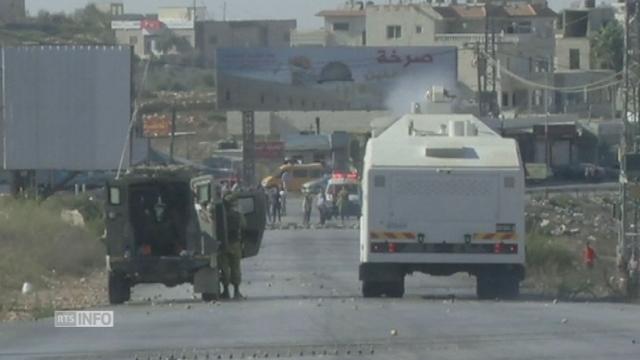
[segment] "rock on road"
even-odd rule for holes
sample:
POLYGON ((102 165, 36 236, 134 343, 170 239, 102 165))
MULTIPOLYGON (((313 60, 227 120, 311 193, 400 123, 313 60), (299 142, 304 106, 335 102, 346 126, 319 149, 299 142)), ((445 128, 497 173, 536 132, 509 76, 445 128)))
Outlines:
POLYGON ((169 289, 151 284, 134 288, 133 301, 127 305, 102 308, 115 311, 115 327, 107 329, 55 329, 51 318, 33 322, 0 324, 0 359, 182 359, 214 359, 267 358, 312 359, 317 357, 339 359, 640 359, 640 312, 638 306, 612 303, 571 303, 524 300, 510 302, 476 301, 474 294, 474 280, 466 275, 444 278, 433 278, 417 274, 408 278, 405 299, 361 299, 358 277, 358 247, 357 230, 321 230, 267 231, 261 254, 242 263, 246 283, 243 289, 247 299, 243 301, 206 304, 193 299, 190 288, 186 286, 169 289))

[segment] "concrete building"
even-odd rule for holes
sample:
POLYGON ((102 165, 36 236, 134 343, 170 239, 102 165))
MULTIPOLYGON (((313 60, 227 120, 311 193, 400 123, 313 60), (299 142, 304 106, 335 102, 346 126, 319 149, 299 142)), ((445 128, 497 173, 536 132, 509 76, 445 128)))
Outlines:
POLYGON ((206 20, 207 15, 207 11, 206 7, 183 7, 170 6, 166 7, 158 7, 158 19, 168 25, 174 22, 177 23, 185 23, 183 24, 191 23, 192 25, 196 21, 202 21, 206 20))
MULTIPOLYGON (((616 111, 615 104, 616 89, 612 87, 593 90, 576 90, 572 92, 555 92, 555 97, 551 111, 558 113, 567 113, 576 114, 583 118, 615 118, 616 111)), ((561 88, 574 87, 579 87, 583 85, 597 83, 604 84, 615 80, 615 72, 612 70, 561 70, 557 69, 554 74, 554 85, 561 88)))
MULTIPOLYGON (((458 47, 458 69, 459 87, 456 94, 461 98, 471 100, 475 99, 478 88, 478 78, 475 49, 476 45, 484 46, 484 33, 487 20, 497 35, 496 41, 497 47, 496 57, 502 69, 528 80, 551 85, 553 81, 551 65, 554 57, 555 40, 553 32, 556 15, 553 11, 544 5, 521 2, 511 2, 498 6, 486 7, 482 4, 435 6, 428 4, 373 5, 366 7, 366 45, 371 46, 394 46, 449 45, 458 47)), ((503 74, 498 79, 497 87, 498 101, 502 109, 520 112, 544 112, 544 95, 539 91, 532 90, 521 82, 503 74)))
POLYGON ((108 14, 114 16, 120 16, 125 14, 124 7, 124 3, 120 2, 114 2, 103 1, 95 3, 96 8, 103 13, 108 14))
POLYGON ((558 70, 589 70, 593 68, 598 68, 598 64, 591 64, 590 43, 590 38, 610 22, 615 21, 615 11, 613 7, 592 7, 592 4, 587 1, 585 7, 568 9, 563 10, 558 16, 556 24, 556 47, 555 68, 558 70))
POLYGON ((0 0, 0 23, 13 23, 21 20, 25 18, 26 14, 25 0, 0 0))
POLYGON ((370 1, 368 5, 363 2, 355 3, 352 1, 343 8, 334 10, 324 10, 315 15, 324 18, 324 26, 322 29, 310 31, 292 31, 291 38, 291 46, 366 46, 366 13, 365 8, 372 5, 370 1))
POLYGON ((205 61, 209 66, 213 66, 215 61, 215 49, 219 47, 290 47, 290 41, 291 31, 296 29, 297 25, 297 21, 292 19, 290 20, 260 20, 238 21, 200 21, 196 23, 196 48, 204 57, 205 61))
POLYGON ((141 58, 147 58, 152 55, 160 55, 161 51, 157 47, 156 42, 162 31, 171 30, 176 36, 184 38, 194 49, 196 45, 196 21, 206 21, 206 7, 196 7, 194 12, 194 7, 162 7, 158 9, 158 14, 149 15, 133 14, 126 14, 113 16, 111 26, 116 38, 118 44, 134 46, 134 53, 141 58))
MULTIPOLYGON (((556 49, 554 83, 556 87, 573 87, 598 82, 606 83, 614 80, 614 70, 598 70, 601 66, 592 62, 591 49, 591 38, 609 23, 615 21, 615 9, 609 6, 595 7, 595 1, 586 0, 580 7, 566 9, 559 13, 556 23, 556 49)), ((594 91, 581 91, 569 93, 555 92, 553 111, 560 113, 574 113, 585 118, 615 118, 615 88, 605 88, 594 91)))

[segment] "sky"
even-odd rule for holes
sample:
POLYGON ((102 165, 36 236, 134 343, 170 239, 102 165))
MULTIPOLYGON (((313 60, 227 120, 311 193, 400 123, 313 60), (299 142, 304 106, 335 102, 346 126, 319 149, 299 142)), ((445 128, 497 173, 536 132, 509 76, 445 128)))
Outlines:
MULTIPOLYGON (((223 3, 226 3, 226 12, 228 20, 253 19, 298 19, 298 28, 307 29, 318 28, 322 26, 322 20, 314 15, 322 9, 332 9, 344 4, 346 0, 206 0, 196 0, 198 6, 206 6, 209 18, 218 20, 222 19, 223 3)), ((70 12, 77 8, 85 6, 91 0, 26 0, 28 12, 35 15, 40 10, 46 10, 52 12, 70 12)), ((129 13, 155 13, 158 6, 192 6, 194 0, 124 0, 125 11, 129 13)), ((576 2, 576 0, 550 0, 551 7, 557 10, 576 2)), ((387 3, 389 0, 377 0, 376 3, 387 3)), ((596 1, 599 5, 602 0, 596 1)), ((465 0, 459 0, 460 4, 465 0)), ((101 2, 102 0, 92 1, 101 2)))

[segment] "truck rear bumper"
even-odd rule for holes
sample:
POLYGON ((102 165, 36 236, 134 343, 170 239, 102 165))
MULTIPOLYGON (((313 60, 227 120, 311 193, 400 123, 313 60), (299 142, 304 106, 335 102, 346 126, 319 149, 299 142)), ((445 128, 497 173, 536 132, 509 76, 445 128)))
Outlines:
POLYGON ((444 263, 361 263, 359 269, 359 279, 362 281, 392 281, 411 273, 418 272, 436 276, 447 276, 462 272, 475 276, 485 273, 497 273, 508 274, 516 277, 520 280, 523 280, 525 276, 525 268, 523 264, 493 264, 489 263, 485 264, 466 264, 462 263, 458 264, 444 263))
POLYGON ((211 260, 207 257, 140 257, 131 259, 115 258, 109 259, 109 267, 111 271, 123 274, 127 277, 132 285, 142 283, 161 283, 170 286, 175 286, 184 283, 191 283, 195 272, 202 268, 210 266, 211 260))

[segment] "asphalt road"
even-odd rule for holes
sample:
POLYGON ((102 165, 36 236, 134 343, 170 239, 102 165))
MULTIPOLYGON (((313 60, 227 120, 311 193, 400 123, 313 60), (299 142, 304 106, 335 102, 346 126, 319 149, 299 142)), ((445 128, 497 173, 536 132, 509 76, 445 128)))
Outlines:
POLYGON ((403 299, 361 299, 357 275, 358 243, 356 230, 326 230, 268 231, 260 256, 243 262, 246 301, 206 304, 193 299, 190 288, 186 286, 170 289, 151 285, 135 287, 133 301, 127 305, 102 308, 115 310, 115 327, 110 329, 54 329, 53 319, 0 325, 0 359, 155 359, 184 358, 213 359, 268 358, 311 359, 318 357, 334 359, 640 359, 640 310, 637 306, 611 303, 553 303, 549 300, 523 300, 511 302, 476 301, 473 279, 463 275, 447 278, 432 278, 418 274, 407 279, 407 296, 403 299), (146 299, 158 297, 152 303, 146 299))

